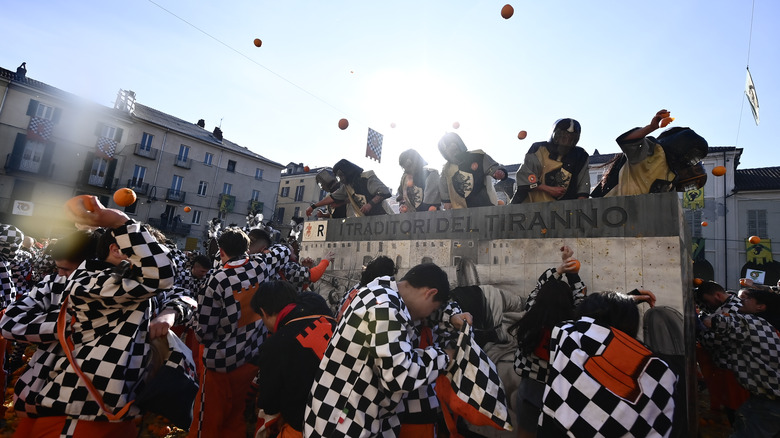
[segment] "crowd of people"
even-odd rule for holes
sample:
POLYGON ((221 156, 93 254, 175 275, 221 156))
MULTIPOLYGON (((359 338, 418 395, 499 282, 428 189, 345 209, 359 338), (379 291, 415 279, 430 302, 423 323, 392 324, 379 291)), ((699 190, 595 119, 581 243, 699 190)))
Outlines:
MULTIPOLYGON (((367 263, 357 284, 345 291, 335 312, 313 288, 333 260, 334 252, 323 253, 320 261, 299 258, 296 247, 278 242, 264 228, 229 226, 209 234, 213 241, 204 254, 183 252, 160 231, 101 204, 95 196, 79 195, 65 202, 65 212, 79 230, 57 240, 38 243, 13 225, 0 225, 0 297, 4 311, 0 320, 7 370, 24 367, 13 389, 13 408, 20 419, 14 437, 136 437, 145 413, 162 414, 193 437, 364 437, 379 436, 424 437, 469 435, 463 421, 452 421, 437 389, 463 372, 465 356, 489 377, 456 388, 477 405, 512 408, 517 437, 685 436, 675 418, 682 375, 651 346, 639 342, 640 305, 654 307, 656 297, 648 290, 588 292, 570 246, 560 247, 560 264, 545 270, 522 303, 522 316, 506 331, 497 330, 502 318, 489 310, 491 300, 508 304, 505 295, 470 279, 453 290, 446 271, 431 262, 413 266, 401 275, 391 259, 381 256, 367 263), (506 398, 492 363, 482 363, 481 347, 503 339, 516 344, 513 366, 521 385, 506 398), (14 360, 15 346, 36 346, 26 365, 14 360), (464 355, 463 336, 473 338, 464 355)), ((748 283, 737 297, 711 281, 696 287, 699 352, 703 380, 714 388, 731 381, 729 404, 735 437, 774 437, 780 430, 780 293, 748 283)), ((424 211, 500 204, 491 178, 505 182, 507 171, 481 150, 468 150, 459 135, 447 133, 438 144, 447 162, 441 172, 429 169, 418 151, 406 150, 398 161, 404 171, 397 194, 404 211, 424 211)), ((667 130, 657 139, 648 136, 669 112, 661 110, 646 127, 633 129, 618 139, 624 152, 612 165, 599 186, 600 197, 677 190, 697 179, 696 169, 703 139, 687 128, 667 130)), ((577 146, 581 125, 574 119, 557 120, 549 141, 533 144, 517 174, 517 189, 499 186, 507 203, 539 202, 592 197, 587 180, 587 154, 577 146)), ((349 210, 356 216, 388 214, 390 191, 375 175, 343 159, 316 176, 328 196, 311 206, 306 215, 333 216, 349 210)))
MULTIPOLYGON (((573 118, 558 119, 554 124, 549 140, 532 144, 514 178, 509 177, 505 168, 482 150, 469 150, 460 136, 452 132, 444 134, 438 142, 438 150, 446 161, 441 171, 425 167, 428 163, 416 149, 409 149, 399 155, 399 164, 403 171, 396 198, 399 213, 453 209, 574 199, 635 195, 702 188, 707 177, 700 161, 708 152, 707 141, 689 128, 677 127, 663 131, 657 138, 650 135, 661 127, 662 120, 670 115, 669 111, 662 109, 655 114, 647 125, 631 129, 615 139, 623 152, 605 165, 603 176, 595 188, 591 188, 589 176, 589 154, 578 144, 581 132, 581 124, 573 118)), ((316 175, 317 183, 328 195, 320 201, 312 203, 306 211, 306 217, 329 218, 357 217, 395 213, 386 202, 391 196, 391 190, 377 178, 373 171, 367 171, 343 158, 331 168, 325 168, 316 175)))

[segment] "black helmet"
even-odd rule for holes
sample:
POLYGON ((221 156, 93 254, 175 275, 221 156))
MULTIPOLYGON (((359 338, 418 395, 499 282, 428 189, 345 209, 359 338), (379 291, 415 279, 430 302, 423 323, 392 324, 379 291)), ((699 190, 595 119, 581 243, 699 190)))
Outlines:
POLYGON ((315 179, 321 189, 331 193, 338 189, 339 185, 340 185, 336 178, 334 172, 329 168, 325 168, 316 175, 315 179))
POLYGON ((468 151, 463 141, 457 133, 447 133, 438 141, 438 148, 443 157, 450 163, 457 163, 457 157, 460 153, 468 151))
POLYGON ((576 146, 579 140, 581 132, 581 127, 579 122, 574 119, 568 118, 565 118, 555 121, 550 139, 550 143, 554 144, 558 147, 560 155, 564 155, 576 146))

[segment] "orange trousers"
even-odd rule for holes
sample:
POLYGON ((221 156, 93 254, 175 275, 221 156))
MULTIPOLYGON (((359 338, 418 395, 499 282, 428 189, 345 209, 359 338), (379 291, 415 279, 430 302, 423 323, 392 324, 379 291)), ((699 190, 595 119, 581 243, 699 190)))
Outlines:
POLYGON ((251 364, 246 364, 234 370, 226 373, 206 369, 201 379, 201 384, 195 400, 193 423, 187 438, 209 438, 213 437, 224 438, 246 438, 247 423, 244 417, 247 393, 250 389, 250 386, 258 371, 257 367, 251 364))
MULTIPOLYGON (((77 420, 75 430, 72 435, 76 438, 136 438, 138 435, 138 421, 110 422, 99 422, 93 421, 77 420)), ((59 438, 67 419, 67 416, 54 416, 52 417, 29 418, 25 417, 20 418, 19 422, 12 438, 59 438)))

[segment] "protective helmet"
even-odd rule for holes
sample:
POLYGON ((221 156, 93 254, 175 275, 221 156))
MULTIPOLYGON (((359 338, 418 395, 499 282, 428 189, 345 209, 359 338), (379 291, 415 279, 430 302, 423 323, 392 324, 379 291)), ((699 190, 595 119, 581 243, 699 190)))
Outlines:
POLYGON ((363 172, 364 169, 345 159, 341 159, 333 166, 333 170, 338 180, 342 183, 350 184, 359 177, 363 172))
POLYGON ((315 178, 317 183, 321 189, 331 193, 338 189, 339 185, 340 185, 336 178, 334 172, 329 168, 325 168, 318 173, 315 178))
POLYGON ((407 172, 413 172, 423 168, 427 163, 417 151, 413 149, 409 149, 399 154, 399 165, 407 172))
POLYGON ((447 133, 439 140, 438 147, 440 152, 447 161, 451 163, 457 163, 457 155, 468 150, 467 149, 463 141, 457 133, 447 133))
POLYGON ((558 148, 559 155, 564 155, 576 146, 579 140, 581 132, 581 127, 578 121, 570 118, 565 118, 555 121, 550 139, 550 143, 555 144, 558 148))

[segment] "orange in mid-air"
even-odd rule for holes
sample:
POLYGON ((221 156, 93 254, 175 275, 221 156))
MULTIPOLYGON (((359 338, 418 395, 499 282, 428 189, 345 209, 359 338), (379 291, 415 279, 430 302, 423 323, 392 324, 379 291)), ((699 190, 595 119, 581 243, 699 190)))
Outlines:
POLYGON ((527 132, 524 130, 520 130, 518 134, 518 139, 522 140, 526 138, 527 136, 527 132))
POLYGON ((114 193, 113 198, 114 201, 118 206, 125 207, 132 205, 136 201, 137 197, 135 193, 132 189, 128 188, 120 188, 114 193))
POLYGON ((346 130, 349 125, 349 123, 347 119, 343 118, 341 119, 340 119, 338 123, 338 127, 342 130, 346 130))
POLYGON ((502 7, 501 11, 501 15, 504 19, 508 19, 512 17, 514 11, 513 7, 509 4, 507 4, 502 7))
POLYGON ((183 210, 185 211, 183 212, 187 212, 187 213, 191 211, 191 207, 187 206, 185 206, 183 210))
POLYGON ((454 129, 458 129, 460 126, 459 122, 455 121, 452 125, 454 129))
POLYGON ((704 227, 708 226, 708 222, 706 221, 702 221, 701 224, 702 227, 704 227))
POLYGON ((310 171, 310 167, 308 166, 304 166, 303 170, 306 172, 309 172, 310 171))
POLYGON ((726 174, 727 170, 725 166, 717 166, 712 169, 712 174, 715 176, 722 176, 726 174))
POLYGON ((750 236, 748 240, 749 242, 750 243, 754 245, 757 244, 761 242, 761 238, 758 236, 753 235, 755 236, 750 236))
POLYGON ((702 284, 703 284, 703 280, 700 278, 694 278, 693 282, 694 284, 694 285, 698 286, 702 284))
POLYGON ((255 38, 257 39, 254 39, 254 45, 257 47, 261 47, 262 43, 262 42, 259 38, 255 38))

